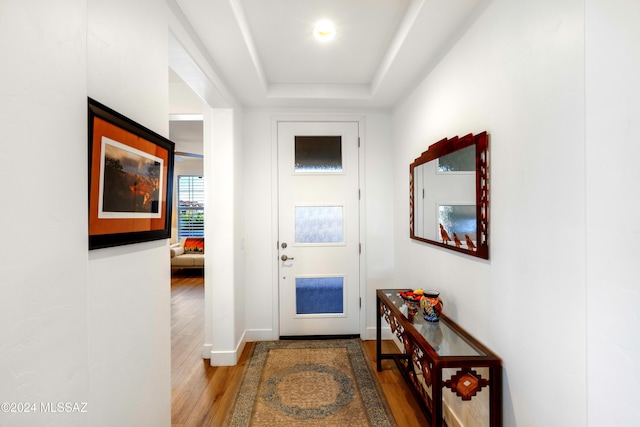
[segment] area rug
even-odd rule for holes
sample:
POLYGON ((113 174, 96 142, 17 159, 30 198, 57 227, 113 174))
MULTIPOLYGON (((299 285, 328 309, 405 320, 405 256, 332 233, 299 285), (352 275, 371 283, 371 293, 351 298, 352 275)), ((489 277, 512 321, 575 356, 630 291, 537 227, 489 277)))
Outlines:
POLYGON ((380 387, 365 357, 360 339, 337 339, 332 340, 268 341, 255 343, 252 355, 247 367, 234 404, 225 424, 235 427, 248 426, 322 426, 377 427, 396 426, 380 387))

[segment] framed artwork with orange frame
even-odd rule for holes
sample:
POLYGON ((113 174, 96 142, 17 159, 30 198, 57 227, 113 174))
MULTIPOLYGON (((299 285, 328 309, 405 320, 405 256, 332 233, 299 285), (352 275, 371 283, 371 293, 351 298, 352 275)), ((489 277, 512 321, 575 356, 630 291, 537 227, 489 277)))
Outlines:
POLYGON ((169 238, 171 233, 171 219, 174 155, 175 143, 94 100, 88 97, 88 106, 89 180, 88 196, 89 204, 89 250, 169 238))

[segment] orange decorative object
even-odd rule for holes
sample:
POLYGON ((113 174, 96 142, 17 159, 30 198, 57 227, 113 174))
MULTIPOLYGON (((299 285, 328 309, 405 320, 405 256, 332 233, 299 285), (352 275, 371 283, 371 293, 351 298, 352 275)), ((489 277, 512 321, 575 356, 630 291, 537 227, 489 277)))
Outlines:
POLYGON ((420 300, 420 304, 423 309, 424 315, 424 319, 430 322, 438 322, 443 308, 443 302, 441 298, 439 298, 439 292, 433 291, 424 291, 424 297, 420 300))
POLYGON ((442 224, 439 224, 441 236, 444 244, 448 244, 451 240, 450 236, 449 236, 447 231, 442 224))
POLYGON ((481 377, 476 371, 469 368, 462 368, 453 375, 450 380, 445 381, 445 386, 455 392, 464 401, 469 401, 484 387, 489 386, 489 381, 481 377))
POLYGON ((204 238, 194 237, 189 237, 185 239, 184 245, 184 249, 185 253, 204 253, 204 238))

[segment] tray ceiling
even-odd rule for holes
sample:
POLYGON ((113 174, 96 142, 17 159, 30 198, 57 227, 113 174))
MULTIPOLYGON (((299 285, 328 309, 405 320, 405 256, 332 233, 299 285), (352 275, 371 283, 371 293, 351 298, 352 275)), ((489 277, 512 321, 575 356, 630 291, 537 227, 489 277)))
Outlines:
POLYGON ((178 7, 206 50, 220 79, 241 105, 251 107, 348 107, 391 108, 416 86, 450 48, 490 0, 168 0, 178 7), (332 41, 322 43, 313 38, 313 24, 322 19, 330 20, 335 25, 336 35, 332 41))

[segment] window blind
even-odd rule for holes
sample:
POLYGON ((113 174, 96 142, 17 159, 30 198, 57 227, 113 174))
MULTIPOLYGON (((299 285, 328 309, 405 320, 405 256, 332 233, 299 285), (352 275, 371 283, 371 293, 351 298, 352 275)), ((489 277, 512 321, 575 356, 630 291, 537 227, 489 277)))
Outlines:
POLYGON ((202 176, 180 175, 178 179, 178 237, 204 237, 204 180, 202 176))

